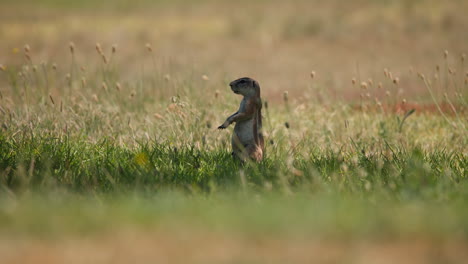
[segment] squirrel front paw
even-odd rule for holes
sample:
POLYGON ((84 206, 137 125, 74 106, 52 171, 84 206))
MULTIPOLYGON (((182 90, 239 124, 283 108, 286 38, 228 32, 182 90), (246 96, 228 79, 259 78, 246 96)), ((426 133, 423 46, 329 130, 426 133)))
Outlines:
POLYGON ((222 125, 217 128, 220 129, 224 129, 228 127, 230 123, 227 121, 225 121, 222 125))

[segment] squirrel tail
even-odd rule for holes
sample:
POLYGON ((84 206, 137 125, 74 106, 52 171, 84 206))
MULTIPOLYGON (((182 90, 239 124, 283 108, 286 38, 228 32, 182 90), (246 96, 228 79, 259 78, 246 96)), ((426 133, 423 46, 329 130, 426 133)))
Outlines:
POLYGON ((261 148, 263 152, 263 154, 265 154, 265 150, 264 139, 262 129, 262 115, 261 111, 262 107, 262 103, 260 93, 260 86, 258 82, 254 80, 254 85, 256 93, 257 104, 258 112, 257 110, 256 123, 256 133, 257 143, 261 148))
POLYGON ((264 154, 265 154, 265 149, 263 133, 262 128, 262 119, 261 106, 258 111, 257 122, 257 126, 258 142, 262 149, 264 154))

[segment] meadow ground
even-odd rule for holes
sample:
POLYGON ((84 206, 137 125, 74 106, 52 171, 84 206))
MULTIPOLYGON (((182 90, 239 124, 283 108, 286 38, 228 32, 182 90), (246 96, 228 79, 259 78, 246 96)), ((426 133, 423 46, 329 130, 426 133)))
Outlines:
POLYGON ((468 36, 468 1, 300 1, 153 1, 145 0, 123 1, 4 0, 0 4, 0 221, 0 256, 8 263, 125 263, 129 262, 210 263, 422 263, 466 263, 468 243, 468 70, 466 63, 468 36), (240 98, 229 90, 228 81, 247 75, 260 81, 264 103, 264 131, 267 144, 267 158, 260 164, 239 165, 230 158, 230 129, 221 132, 215 128, 237 109, 240 98))

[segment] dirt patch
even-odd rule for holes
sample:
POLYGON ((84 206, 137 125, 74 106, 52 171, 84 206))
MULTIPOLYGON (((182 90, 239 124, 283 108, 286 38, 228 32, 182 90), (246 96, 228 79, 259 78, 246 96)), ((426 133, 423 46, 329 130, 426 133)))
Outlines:
POLYGON ((375 264, 398 263, 468 263, 468 243, 458 241, 437 241, 424 239, 398 240, 384 241, 326 240, 315 238, 285 238, 236 236, 225 234, 215 234, 203 232, 155 232, 119 232, 111 234, 88 237, 70 237, 58 239, 9 239, 1 238, 0 243, 0 255, 4 264, 53 263, 212 263, 371 263, 375 264))

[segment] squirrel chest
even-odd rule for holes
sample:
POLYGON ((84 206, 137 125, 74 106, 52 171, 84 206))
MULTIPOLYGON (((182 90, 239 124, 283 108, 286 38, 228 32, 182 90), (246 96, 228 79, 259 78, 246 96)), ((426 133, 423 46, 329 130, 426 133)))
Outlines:
MULTIPOLYGON (((244 145, 256 144, 255 141, 254 126, 256 126, 256 120, 255 115, 252 115, 252 116, 244 120, 240 120, 235 123, 233 138, 237 137, 242 145, 246 146, 244 145)), ((244 97, 240 104, 239 111, 237 112, 241 113, 246 111, 246 105, 247 101, 244 97)))

